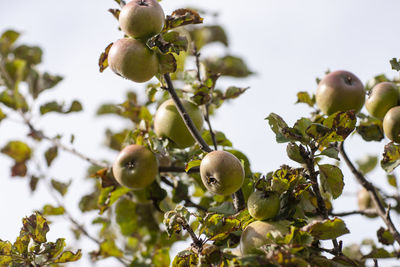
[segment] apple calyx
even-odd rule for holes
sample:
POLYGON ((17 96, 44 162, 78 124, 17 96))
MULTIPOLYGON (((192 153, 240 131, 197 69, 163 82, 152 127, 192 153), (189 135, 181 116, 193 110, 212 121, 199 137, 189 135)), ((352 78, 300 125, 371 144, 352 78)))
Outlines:
POLYGON ((140 6, 149 6, 149 4, 145 1, 147 0, 141 0, 139 3, 140 6))

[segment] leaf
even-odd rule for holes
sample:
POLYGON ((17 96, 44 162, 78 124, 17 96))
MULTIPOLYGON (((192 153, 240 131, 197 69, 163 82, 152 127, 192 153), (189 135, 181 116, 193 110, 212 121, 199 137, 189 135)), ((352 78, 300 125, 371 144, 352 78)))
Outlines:
POLYGON ((375 169, 375 168, 378 163, 378 158, 377 156, 365 155, 362 159, 356 160, 356 163, 360 172, 365 175, 375 169))
POLYGON ((221 214, 229 216, 235 214, 236 212, 234 207, 232 203, 230 202, 223 202, 221 205, 209 208, 208 211, 209 212, 221 214))
POLYGON ((285 129, 289 128, 288 127, 288 126, 284 120, 278 115, 274 113, 272 113, 265 119, 268 120, 270 126, 272 130, 276 135, 276 140, 279 144, 280 143, 288 142, 289 140, 285 135, 285 129))
POLYGON ((43 206, 43 210, 42 211, 43 215, 52 215, 50 216, 62 215, 66 212, 65 211, 64 207, 60 206, 61 207, 55 207, 51 205, 48 204, 43 206))
POLYGON ((198 262, 199 262, 199 258, 198 254, 193 252, 190 250, 186 250, 179 252, 175 257, 171 266, 176 267, 196 266, 197 266, 198 262))
POLYGON ((176 71, 177 65, 175 57, 171 54, 167 54, 163 55, 164 54, 158 54, 159 66, 159 73, 161 74, 172 73, 176 71))
POLYGON ((297 95, 297 100, 296 104, 301 103, 307 104, 309 106, 313 108, 316 102, 314 93, 311 97, 308 92, 298 92, 297 95))
POLYGON ((51 147, 47 150, 45 152, 45 157, 47 165, 48 166, 50 166, 54 159, 57 157, 58 153, 58 148, 57 146, 53 146, 51 147))
POLYGON ((254 72, 250 71, 243 59, 235 56, 229 55, 225 56, 220 58, 208 58, 202 61, 205 66, 207 70, 214 74, 219 74, 223 76, 229 76, 238 78, 242 78, 247 77, 254 72))
POLYGON ((328 164, 324 164, 322 165, 318 165, 319 168, 321 184, 324 190, 325 191, 331 193, 334 199, 338 198, 342 193, 343 191, 344 186, 343 175, 342 171, 336 166, 328 164))
POLYGON ((27 63, 25 60, 19 59, 13 59, 15 60, 6 62, 4 67, 12 81, 14 82, 10 88, 11 89, 17 89, 18 87, 19 82, 23 81, 26 68, 27 68, 27 63))
POLYGON ((208 238, 213 241, 222 240, 228 237, 228 235, 232 232, 239 230, 241 226, 241 221, 233 217, 226 217, 222 214, 207 214, 205 218, 201 220, 201 225, 199 231, 200 234, 204 234, 208 238))
POLYGON ((67 193, 68 189, 72 182, 72 180, 71 180, 67 183, 65 183, 58 181, 54 179, 51 179, 51 184, 54 189, 62 196, 63 196, 67 193))
POLYGON ((185 172, 188 172, 191 168, 200 166, 201 162, 201 160, 193 160, 189 162, 185 165, 185 172))
POLYGON ((339 159, 338 154, 339 152, 337 147, 331 147, 327 148, 320 153, 320 155, 322 155, 338 160, 340 160, 340 157, 339 159))
POLYGON ((392 58, 390 61, 391 66, 393 70, 400 71, 400 61, 395 58, 392 58))
POLYGON ((30 93, 33 97, 35 99, 44 91, 50 89, 54 87, 61 81, 62 81, 63 77, 56 75, 52 75, 46 72, 42 74, 33 69, 31 69, 29 74, 27 78, 27 82, 29 87, 29 91, 30 93))
POLYGON ((400 145, 397 145, 392 142, 391 142, 384 146, 383 160, 382 158, 381 163, 381 167, 388 173, 390 173, 396 168, 400 165, 400 145))
POLYGON ((0 53, 3 53, 1 54, 6 55, 7 54, 9 50, 19 37, 20 35, 20 33, 16 31, 9 29, 11 30, 7 30, 4 32, 3 33, 0 38, 0 53))
POLYGON ((109 51, 111 48, 113 44, 114 43, 110 43, 104 50, 101 54, 99 58, 98 64, 99 68, 99 71, 102 72, 108 67, 108 57, 109 51))
POLYGON ((154 254, 152 258, 152 263, 154 267, 169 267, 170 265, 170 255, 169 257, 170 248, 168 247, 162 247, 164 248, 157 249, 154 254))
POLYGON ((163 32, 166 32, 174 28, 190 24, 198 24, 203 22, 203 18, 194 10, 188 9, 176 9, 171 15, 167 15, 166 18, 164 26, 163 32))
POLYGON ((54 262, 55 263, 63 263, 77 261, 82 257, 82 254, 80 248, 76 253, 74 253, 70 251, 66 251, 61 254, 54 262))
POLYGON ((335 218, 331 220, 329 220, 329 219, 321 221, 316 221, 302 228, 302 231, 309 232, 315 239, 324 240, 334 239, 343 235, 349 233, 349 231, 346 226, 344 222, 340 219, 339 218, 335 218))
POLYGON ((115 209, 115 217, 116 221, 120 228, 122 234, 126 236, 129 236, 133 234, 137 231, 138 226, 137 222, 136 209, 136 203, 133 202, 125 198, 121 198, 117 203, 115 209))
POLYGON ((208 25, 201 27, 197 27, 190 31, 190 33, 191 37, 195 44, 197 49, 199 50, 204 46, 211 43, 217 42, 221 43, 227 47, 228 45, 228 38, 226 34, 224 29, 221 26, 217 25, 208 25))
MULTIPOLYGON (((217 145, 225 147, 231 147, 233 146, 230 140, 226 138, 225 134, 222 132, 218 131, 214 131, 214 135, 216 140, 217 145)), ((211 135, 209 131, 203 131, 202 136, 208 145, 213 145, 213 143, 211 135)))
POLYGON ((29 234, 32 239, 36 242, 40 244, 46 242, 46 235, 49 230, 49 227, 47 221, 40 213, 36 212, 36 213, 32 215, 29 217, 25 217, 23 220, 23 228, 20 230, 29 234))
POLYGON ((120 11, 122 10, 119 9, 108 9, 108 10, 114 17, 115 18, 118 20, 119 20, 120 11))
POLYGON ((223 99, 233 99, 238 97, 242 94, 249 89, 249 87, 243 88, 236 87, 234 86, 230 86, 226 91, 223 97, 223 99))
POLYGON ((392 234, 387 230, 386 230, 382 227, 381 226, 377 232, 377 235, 379 242, 385 245, 393 245, 395 241, 395 240, 392 234))
POLYGON ((0 103, 2 103, 8 107, 15 110, 20 110, 24 112, 28 111, 28 105, 23 95, 21 95, 18 91, 14 90, 13 91, 7 90, 6 90, 0 93, 0 103))
POLYGON ((41 48, 37 46, 33 46, 21 45, 17 47, 16 47, 13 52, 16 58, 22 59, 22 60, 26 61, 29 65, 36 65, 42 62, 42 56, 43 52, 41 48))
POLYGON ((69 108, 65 109, 64 107, 64 103, 60 104, 55 101, 49 102, 44 104, 40 106, 40 113, 43 115, 50 112, 55 112, 59 113, 66 114, 73 112, 78 112, 82 110, 82 106, 80 102, 76 100, 74 100, 71 104, 69 108))
POLYGON ((397 189, 398 185, 397 181, 397 177, 393 174, 388 174, 387 176, 387 180, 390 185, 397 189))
POLYGON ((367 116, 361 120, 359 124, 356 128, 357 133, 366 141, 381 141, 384 137, 382 122, 382 120, 367 116))
POLYGON ((25 162, 29 159, 30 159, 32 151, 31 150, 29 146, 25 143, 21 141, 9 141, 1 150, 2 153, 7 155, 13 159, 14 159, 16 163, 21 163, 25 162))
POLYGON ((26 176, 27 172, 27 167, 25 163, 26 162, 15 162, 11 169, 11 176, 13 177, 18 176, 22 177, 26 176))

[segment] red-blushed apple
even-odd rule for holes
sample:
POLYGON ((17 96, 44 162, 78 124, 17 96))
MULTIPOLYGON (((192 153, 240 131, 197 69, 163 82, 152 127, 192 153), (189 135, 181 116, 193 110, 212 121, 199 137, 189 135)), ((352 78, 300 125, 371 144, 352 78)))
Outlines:
POLYGON ((395 84, 391 82, 381 82, 374 86, 371 90, 371 92, 366 101, 365 106, 370 115, 377 118, 383 119, 388 110, 395 106, 397 106, 399 97, 399 90, 395 84))
POLYGON ((200 173, 202 181, 205 187, 211 192, 215 194, 222 195, 229 195, 234 193, 240 189, 243 183, 244 179, 244 170, 242 165, 240 161, 232 154, 228 152, 224 151, 212 151, 205 156, 202 160, 200 166, 200 173))
POLYGON ((365 101, 365 90, 363 85, 359 78, 352 73, 347 71, 339 70, 327 74, 319 83, 316 94, 316 102, 320 110, 325 114, 330 115, 336 112, 354 110, 355 112, 359 112, 363 106, 365 101))
POLYGON ((164 26, 165 16, 162 8, 159 3, 155 0, 132 0, 123 7, 119 15, 119 23, 122 30, 129 36, 135 38, 148 38, 160 33, 164 26))
POLYGON ((113 164, 112 168, 115 179, 122 185, 129 188, 134 189, 142 189, 151 184, 155 179, 158 173, 158 163, 156 157, 147 147, 140 145, 133 144, 126 147, 121 150, 113 164))
MULTIPOLYGON (((177 109, 173 100, 169 99, 162 104, 160 106, 157 110, 154 119, 154 129, 156 134, 160 137, 166 137, 171 141, 173 146, 180 148, 185 148, 193 145, 195 141, 192 136, 179 113, 177 109)), ((197 129, 201 130, 203 123, 203 116, 201 111, 198 106, 191 102, 186 100, 181 100, 183 106, 192 120, 197 129)))
POLYGON ((385 136, 396 143, 400 143, 400 106, 396 106, 396 107, 391 108, 386 114, 383 120, 383 128, 385 136))
POLYGON ((119 75, 135 82, 145 82, 151 79, 158 71, 158 59, 156 54, 140 41, 132 38, 123 38, 116 41, 111 48, 108 55, 108 64, 113 71, 119 75))

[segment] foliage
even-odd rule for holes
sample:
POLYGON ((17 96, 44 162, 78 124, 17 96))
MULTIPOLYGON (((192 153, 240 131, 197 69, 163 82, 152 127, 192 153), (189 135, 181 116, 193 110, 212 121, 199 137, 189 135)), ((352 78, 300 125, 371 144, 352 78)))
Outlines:
MULTIPOLYGON (((210 117, 224 104, 241 96, 249 89, 233 85, 222 89, 217 81, 229 76, 243 79, 253 74, 243 59, 229 54, 214 58, 200 56, 202 48, 216 41, 225 47, 229 46, 227 35, 220 25, 196 25, 208 21, 191 9, 180 9, 167 16, 164 31, 148 40, 146 45, 157 53, 160 64, 157 82, 146 84, 146 101, 139 101, 136 92, 129 90, 123 103, 102 103, 97 110, 97 116, 112 116, 125 122, 127 127, 117 132, 111 129, 105 130, 106 146, 117 151, 132 143, 146 146, 155 153, 160 164, 158 177, 152 184, 140 190, 133 190, 120 186, 113 177, 111 169, 112 162, 91 159, 73 148, 73 136, 69 145, 61 143, 61 134, 51 138, 33 124, 32 118, 40 118, 50 112, 62 115, 83 110, 82 104, 77 101, 70 103, 47 102, 38 108, 33 102, 62 81, 62 77, 39 70, 43 51, 38 47, 18 43, 19 32, 11 30, 4 32, 0 38, 0 120, 7 120, 11 114, 19 115, 29 130, 29 139, 9 140, 0 151, 12 159, 11 176, 25 177, 33 193, 39 183, 46 183, 55 193, 55 204, 44 204, 40 211, 22 221, 24 225, 16 242, 0 241, 0 266, 21 266, 32 263, 41 266, 79 260, 81 252, 64 251, 66 244, 62 237, 54 243, 45 240, 49 227, 44 215, 58 220, 62 214, 70 221, 74 235, 78 240, 83 236, 95 242, 99 247, 90 253, 91 261, 112 257, 125 266, 209 266, 365 266, 367 259, 394 258, 400 255, 393 243, 399 242, 388 220, 390 211, 400 213, 400 198, 382 192, 381 207, 388 207, 385 227, 377 230, 378 244, 367 240, 360 244, 341 244, 340 237, 350 233, 343 214, 336 213, 331 200, 341 198, 345 185, 340 158, 346 157, 342 144, 352 135, 358 134, 365 142, 380 141, 384 138, 381 120, 354 111, 338 112, 329 116, 322 115, 316 107, 315 95, 304 91, 297 94, 297 103, 307 105, 311 110, 309 116, 301 117, 291 127, 279 114, 271 113, 265 118, 278 143, 285 144, 287 155, 296 165, 291 167, 287 162, 276 170, 266 170, 262 173, 253 172, 248 158, 232 144, 227 133, 211 129, 210 117), (209 146, 232 153, 241 161, 245 171, 245 180, 241 189, 243 205, 254 190, 274 191, 280 195, 280 212, 268 222, 279 222, 288 231, 279 238, 270 233, 266 237, 269 242, 257 248, 257 254, 242 255, 240 251, 240 237, 247 225, 254 221, 245 206, 238 206, 239 195, 225 196, 213 195, 203 186, 199 173, 199 166, 207 151, 198 143, 186 149, 178 149, 167 139, 160 138, 155 134, 153 125, 154 115, 151 111, 169 98, 168 90, 174 90, 180 98, 192 101, 203 110, 208 126, 201 130, 200 137, 209 146), (93 183, 90 192, 80 198, 79 208, 82 213, 96 212, 91 227, 100 226, 100 230, 93 236, 71 215, 63 204, 71 183, 48 178, 48 170, 59 155, 59 150, 65 150, 91 163, 86 176, 93 183), (174 242, 191 239, 191 246, 175 255, 170 255, 170 249, 174 242), (30 162, 42 156, 46 164, 38 168, 30 162), (178 89, 170 88, 167 77, 171 77, 175 83, 181 85, 178 89), (46 148, 44 154, 33 148, 43 144, 46 148), (190 60, 195 69, 186 69, 190 60), (384 205, 390 199, 391 206, 384 205)), ((392 172, 400 163, 400 146, 393 143, 385 144, 381 166, 388 173, 387 182, 397 190, 397 178, 392 172)), ((358 169, 352 170, 370 192, 380 189, 365 180, 364 176, 376 168, 379 159, 374 155, 357 161, 358 169)), ((107 70, 109 44, 99 59, 100 72, 107 70)), ((370 89, 373 83, 392 80, 379 74, 365 86, 370 89)), ((397 59, 390 61, 394 69, 399 69, 397 59)), ((111 9, 112 15, 118 19, 119 9, 111 9)), ((368 215, 361 210, 346 214, 368 215)), ((116 1, 121 7, 125 1, 116 1)))

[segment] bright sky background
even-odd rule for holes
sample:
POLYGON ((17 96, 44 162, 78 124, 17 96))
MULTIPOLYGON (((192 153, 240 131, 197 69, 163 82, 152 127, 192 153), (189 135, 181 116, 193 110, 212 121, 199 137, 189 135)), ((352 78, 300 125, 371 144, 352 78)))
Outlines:
MULTIPOLYGON (((309 109, 304 105, 294 105, 298 90, 314 92, 316 88, 315 77, 322 77, 325 71, 342 69, 351 71, 364 82, 377 74, 384 73, 391 77, 398 74, 390 69, 389 59, 399 56, 399 19, 400 2, 396 0, 377 1, 367 0, 337 0, 333 1, 307 0, 262 1, 214 0, 165 0, 161 3, 167 15, 179 7, 192 6, 221 13, 219 17, 205 20, 205 24, 220 23, 225 27, 231 44, 228 52, 244 57, 250 67, 258 74, 247 80, 225 79, 219 84, 221 88, 231 85, 252 87, 243 96, 222 107, 212 122, 215 129, 224 131, 236 148, 243 151, 249 156, 254 170, 265 173, 275 170, 283 163, 296 164, 286 159, 285 144, 277 144, 265 118, 271 111, 279 114, 291 125, 301 116, 307 116, 309 109)), ((71 133, 75 135, 75 147, 93 158, 113 160, 116 154, 102 146, 104 131, 106 127, 116 130, 124 126, 123 122, 112 117, 95 118, 95 110, 103 102, 121 102, 127 89, 135 88, 143 96, 143 85, 133 84, 118 77, 109 70, 100 75, 97 65, 98 58, 105 46, 121 37, 116 21, 106 9, 119 7, 111 0, 62 1, 40 0, 0 0, 0 32, 10 28, 23 32, 20 42, 38 45, 44 49, 42 69, 64 76, 65 80, 53 91, 43 94, 42 101, 57 99, 68 102, 77 98, 83 103, 85 112, 67 116, 49 114, 34 123, 51 135, 58 133, 64 134, 66 143, 71 133)), ((22 218, 47 203, 54 203, 43 184, 35 194, 30 194, 27 180, 8 177, 11 160, 0 154, 0 230, 0 239, 14 241, 18 235, 22 218)), ((89 224, 90 216, 82 217, 77 208, 78 197, 88 192, 88 182, 83 179, 86 163, 66 153, 62 153, 50 170, 51 176, 64 181, 74 180, 66 199, 73 214, 89 224)), ((343 236, 344 246, 367 237, 376 237, 375 232, 382 223, 378 220, 361 220, 356 216, 345 218, 352 235, 343 236)), ((386 140, 380 143, 366 143, 353 136, 347 145, 348 154, 355 160, 365 154, 382 154, 386 140)), ((76 244, 68 230, 69 224, 57 220, 51 227, 49 238, 52 242, 57 237, 67 237, 67 244, 83 248, 86 253, 95 247, 89 240, 76 244)), ((353 176, 345 169, 346 196, 337 202, 337 211, 347 211, 357 209, 354 194, 360 187, 353 182, 353 176)), ((28 130, 17 122, 0 123, 0 148, 11 138, 24 138, 28 130)), ((377 171, 368 176, 383 188, 387 184, 383 171, 377 171)), ((220 55, 226 51, 219 45, 212 45, 202 53, 220 55)), ((106 260, 96 266, 109 266, 115 264, 114 260, 106 260)), ((88 266, 87 261, 80 261, 72 266, 88 266)), ((395 225, 399 225, 399 217, 394 216, 395 225)), ((383 260, 379 266, 387 264, 383 260)))

